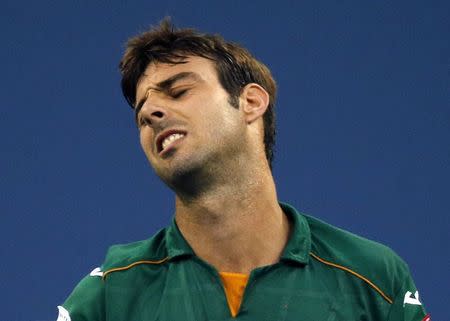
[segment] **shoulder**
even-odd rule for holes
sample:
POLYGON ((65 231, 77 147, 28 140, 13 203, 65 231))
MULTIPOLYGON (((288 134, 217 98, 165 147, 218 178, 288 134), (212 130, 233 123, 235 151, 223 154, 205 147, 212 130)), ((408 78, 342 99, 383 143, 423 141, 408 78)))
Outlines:
POLYGON ((58 307, 59 311, 59 320, 70 320, 74 321, 81 320, 103 320, 105 313, 105 297, 106 293, 105 284, 105 278, 108 273, 127 269, 134 266, 135 264, 152 262, 157 260, 162 257, 166 257, 165 234, 167 229, 163 229, 158 232, 152 237, 146 240, 126 244, 112 245, 107 252, 105 260, 101 267, 95 269, 81 280, 63 304, 64 305, 58 307))
POLYGON ((104 310, 104 304, 103 300, 104 296, 104 285, 101 276, 100 268, 95 269, 81 280, 66 300, 62 306, 58 306, 59 314, 58 321, 73 321, 89 319, 90 320, 103 320, 104 310))
POLYGON ((404 281, 405 277, 409 275, 409 270, 407 265, 393 250, 386 246, 379 243, 354 234, 326 223, 316 218, 310 216, 304 215, 310 227, 311 233, 311 255, 313 259, 331 267, 343 270, 362 280, 382 294, 389 302, 401 286, 404 281))

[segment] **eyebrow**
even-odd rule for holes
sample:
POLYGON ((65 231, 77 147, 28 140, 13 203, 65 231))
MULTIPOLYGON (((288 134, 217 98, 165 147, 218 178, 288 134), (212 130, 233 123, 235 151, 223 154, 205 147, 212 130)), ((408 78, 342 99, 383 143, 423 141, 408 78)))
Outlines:
MULTIPOLYGON (((180 72, 156 84, 156 85, 153 89, 155 89, 159 91, 166 91, 170 88, 177 82, 181 80, 190 79, 194 80, 195 81, 199 81, 200 79, 199 75, 193 72, 180 72)), ((146 100, 146 97, 143 97, 136 105, 135 109, 135 113, 137 114, 146 100)), ((153 86, 148 86, 145 90, 145 94, 150 88, 151 90, 153 86)))

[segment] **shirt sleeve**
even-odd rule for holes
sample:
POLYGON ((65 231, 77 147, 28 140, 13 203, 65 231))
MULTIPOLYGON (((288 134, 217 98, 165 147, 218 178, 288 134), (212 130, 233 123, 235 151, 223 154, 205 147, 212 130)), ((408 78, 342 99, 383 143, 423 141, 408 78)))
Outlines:
POLYGON ((105 312, 104 295, 104 282, 102 278, 102 273, 99 268, 93 270, 90 274, 83 278, 63 304, 58 307, 59 312, 57 321, 104 321, 105 312))
POLYGON ((431 321, 430 315, 426 313, 424 306, 414 283, 411 276, 408 274, 405 279, 394 300, 392 305, 388 316, 387 321, 431 321))

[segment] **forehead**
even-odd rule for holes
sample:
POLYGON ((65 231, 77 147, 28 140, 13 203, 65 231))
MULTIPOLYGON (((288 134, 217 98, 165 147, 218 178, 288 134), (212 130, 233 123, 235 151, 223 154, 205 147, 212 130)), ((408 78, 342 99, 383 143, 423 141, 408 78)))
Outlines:
POLYGON ((155 87, 162 82, 178 74, 187 72, 195 74, 195 75, 199 80, 208 82, 217 81, 217 74, 214 63, 212 60, 201 57, 192 56, 188 56, 179 63, 173 64, 159 62, 151 63, 148 65, 138 82, 137 87, 137 97, 141 92, 142 88, 155 87))

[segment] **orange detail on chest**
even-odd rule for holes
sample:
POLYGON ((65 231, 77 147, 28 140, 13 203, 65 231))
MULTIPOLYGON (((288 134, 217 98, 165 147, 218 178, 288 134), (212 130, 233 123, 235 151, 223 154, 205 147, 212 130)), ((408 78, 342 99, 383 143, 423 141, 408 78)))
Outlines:
POLYGON ((234 317, 236 316, 239 310, 242 300, 243 296, 248 280, 249 276, 245 274, 225 272, 219 272, 222 281, 231 315, 234 317))

